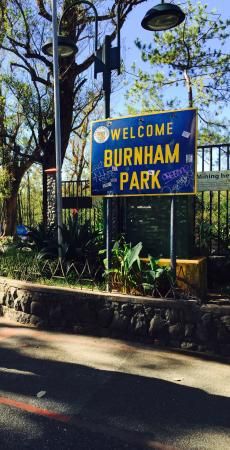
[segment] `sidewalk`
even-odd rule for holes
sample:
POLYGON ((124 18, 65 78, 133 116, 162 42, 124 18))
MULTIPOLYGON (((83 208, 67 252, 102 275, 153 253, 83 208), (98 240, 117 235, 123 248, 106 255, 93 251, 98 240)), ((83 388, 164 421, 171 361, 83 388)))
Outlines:
POLYGON ((230 448, 229 416, 230 406, 230 370, 227 362, 209 361, 198 356, 156 349, 138 344, 109 339, 42 331, 18 325, 0 318, 0 436, 2 449, 43 449, 65 450, 74 449, 85 450, 160 449, 191 449, 226 450, 230 448))

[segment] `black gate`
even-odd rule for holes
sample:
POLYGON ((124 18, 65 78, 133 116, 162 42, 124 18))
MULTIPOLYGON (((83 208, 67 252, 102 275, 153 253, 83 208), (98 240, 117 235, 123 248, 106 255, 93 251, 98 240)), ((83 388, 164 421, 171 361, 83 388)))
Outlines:
POLYGON ((93 230, 97 229, 101 229, 103 225, 103 213, 101 201, 93 201, 90 192, 90 187, 89 180, 82 180, 78 181, 75 180, 71 181, 62 181, 62 191, 63 213, 63 219, 64 223, 67 223, 69 217, 77 214, 79 223, 82 224, 89 222, 93 230))
MULTIPOLYGON (((219 255, 228 253, 230 249, 229 228, 229 190, 209 190, 197 193, 195 204, 195 217, 196 245, 201 251, 207 254, 215 254, 219 255)), ((205 176, 205 172, 218 172, 230 169, 230 144, 211 144, 209 145, 203 145, 198 147, 197 165, 198 175, 201 171, 205 176)), ((213 174, 213 177, 218 177, 218 174, 213 174)), ((212 176, 211 174, 207 176, 212 176)))

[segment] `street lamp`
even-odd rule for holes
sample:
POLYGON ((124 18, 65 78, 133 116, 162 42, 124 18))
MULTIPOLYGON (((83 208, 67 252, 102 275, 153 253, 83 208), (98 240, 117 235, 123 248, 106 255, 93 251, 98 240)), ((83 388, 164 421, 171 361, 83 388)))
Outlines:
MULTIPOLYGON (((58 35, 57 40, 58 52, 58 56, 61 57, 67 57, 71 56, 76 53, 77 53, 78 49, 74 42, 72 40, 65 36, 58 35)), ((54 57, 53 56, 53 43, 51 39, 50 39, 43 45, 42 49, 44 53, 48 56, 54 57)))
MULTIPOLYGON (((95 53, 97 52, 98 42, 98 13, 96 7, 90 1, 86 0, 81 0, 74 2, 70 7, 66 8, 60 20, 57 32, 57 40, 58 56, 62 58, 72 56, 77 53, 78 49, 74 41, 68 36, 62 35, 62 28, 65 18, 68 14, 70 10, 77 6, 81 4, 85 4, 92 8, 94 12, 95 20, 95 34, 94 38, 95 42, 95 53)), ((49 56, 54 56, 53 43, 53 39, 48 41, 43 45, 42 49, 45 54, 49 56)), ((53 5, 56 1, 53 0, 53 5)))
MULTIPOLYGON (((61 258, 62 244, 62 202, 61 179, 61 135, 60 112, 59 68, 58 59, 72 56, 78 51, 74 41, 69 37, 62 35, 62 26, 66 16, 71 9, 81 4, 85 4, 93 9, 95 22, 95 76, 99 73, 103 73, 103 86, 105 105, 105 118, 110 118, 110 112, 111 76, 111 70, 117 70, 120 74, 120 1, 118 0, 117 15, 117 47, 111 47, 111 37, 106 35, 103 45, 98 50, 98 13, 94 4, 87 0, 80 0, 75 2, 65 10, 60 20, 59 27, 57 27, 57 0, 52 0, 52 15, 53 35, 52 39, 45 43, 42 49, 47 56, 53 56, 54 90, 55 116, 55 140, 56 162, 56 192, 58 236, 59 252, 61 258)), ((108 269, 110 268, 111 254, 110 245, 111 247, 111 199, 107 198, 106 201, 107 205, 106 224, 106 248, 108 269)))
POLYGON ((179 6, 171 3, 164 3, 164 0, 162 0, 161 4, 156 5, 147 12, 141 23, 142 27, 147 30, 152 31, 160 31, 167 30, 173 28, 177 26, 184 21, 185 17, 184 13, 179 6))
POLYGON ((60 108, 60 97, 59 74, 59 58, 69 57, 74 55, 77 51, 77 48, 74 42, 68 37, 61 35, 60 33, 63 21, 70 9, 82 3, 89 5, 94 10, 95 18, 95 50, 97 50, 98 30, 98 15, 95 6, 90 2, 86 0, 81 1, 77 1, 65 10, 63 14, 58 27, 57 24, 57 0, 52 0, 52 24, 53 34, 52 39, 45 43, 41 50, 48 56, 53 56, 53 62, 54 92, 54 105, 55 127, 55 146, 56 168, 56 210, 57 218, 58 240, 58 252, 59 258, 62 258, 62 247, 63 243, 62 232, 63 225, 62 216, 62 177, 61 170, 62 166, 61 137, 60 108))
MULTIPOLYGON (((148 11, 142 21, 141 24, 143 28, 149 31, 164 31, 175 27, 182 23, 185 19, 185 15, 183 11, 177 5, 169 3, 164 3, 164 0, 162 0, 160 4, 157 5, 148 11)), ((176 209, 175 198, 174 196, 171 197, 170 216, 170 261, 173 279, 175 283, 176 280, 176 225, 175 221, 176 215, 176 209)))

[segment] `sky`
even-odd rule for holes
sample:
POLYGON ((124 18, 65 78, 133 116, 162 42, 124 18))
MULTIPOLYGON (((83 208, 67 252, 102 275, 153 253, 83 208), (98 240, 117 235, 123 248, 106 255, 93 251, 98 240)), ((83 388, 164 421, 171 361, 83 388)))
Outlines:
MULTIPOLYGON (((129 15, 126 22, 121 31, 121 44, 122 42, 121 57, 125 62, 126 70, 132 72, 131 65, 135 61, 137 67, 142 67, 146 70, 145 64, 141 61, 140 52, 136 47, 134 42, 136 38, 140 38, 140 40, 146 43, 152 42, 152 33, 143 29, 141 26, 141 21, 149 9, 159 3, 160 3, 160 0, 148 0, 148 1, 134 8, 134 9, 129 15)), ((202 2, 208 4, 208 10, 216 9, 221 15, 223 19, 230 18, 230 0, 209 0, 203 1, 202 2)), ((112 109, 116 115, 125 113, 124 106, 124 94, 126 90, 125 87, 120 89, 112 96, 111 101, 112 109)), ((183 9, 183 4, 186 4, 186 0, 178 1, 173 1, 183 9)), ((225 110, 230 114, 230 107, 225 110)), ((132 79, 132 77, 127 77, 127 81, 132 79)), ((194 5, 198 1, 194 0, 194 5)), ((230 43, 229 45, 229 53, 230 51, 230 43)))

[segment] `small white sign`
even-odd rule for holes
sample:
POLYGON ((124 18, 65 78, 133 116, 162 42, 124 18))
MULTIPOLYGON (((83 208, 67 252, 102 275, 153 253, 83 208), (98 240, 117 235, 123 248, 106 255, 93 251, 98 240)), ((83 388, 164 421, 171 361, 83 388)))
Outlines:
POLYGON ((186 157, 186 163, 192 163, 193 161, 193 155, 191 154, 187 154, 186 157))
POLYGON ((215 171, 199 172, 197 174, 197 189, 199 192, 206 191, 226 191, 230 190, 230 170, 223 170, 219 171, 215 171))
POLYGON ((183 131, 182 136, 188 139, 190 137, 191 133, 186 131, 183 131))

